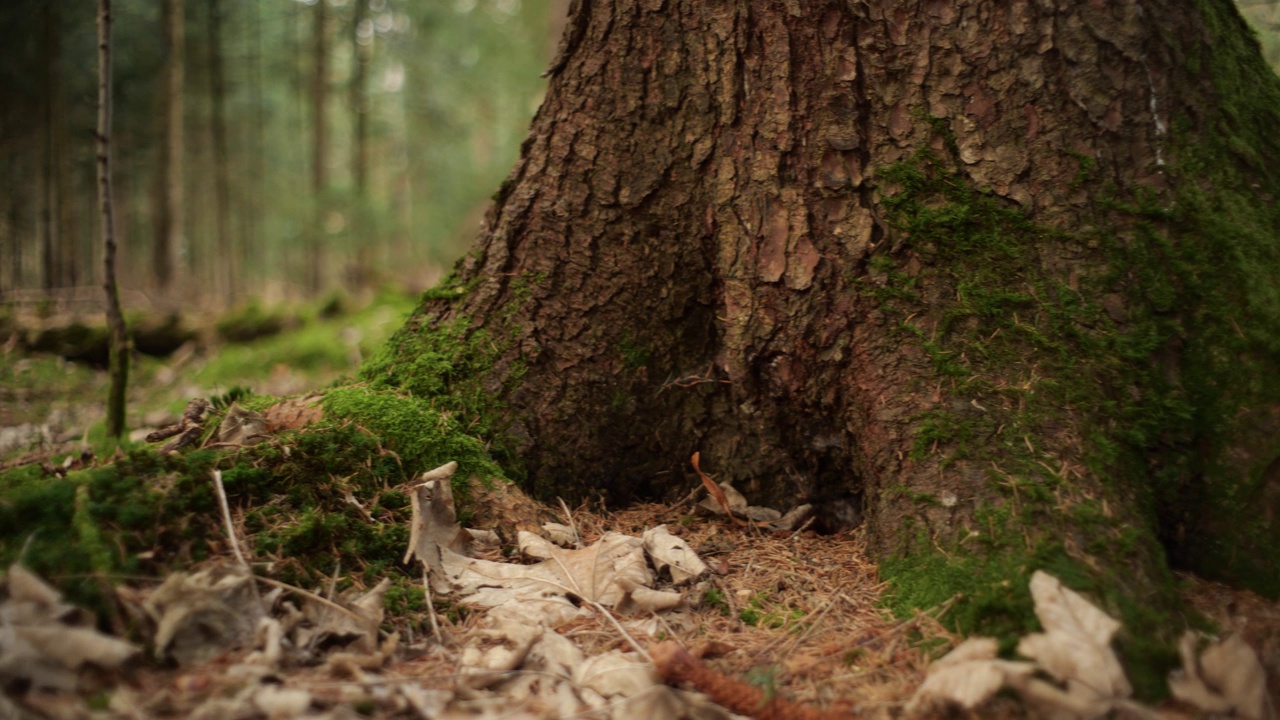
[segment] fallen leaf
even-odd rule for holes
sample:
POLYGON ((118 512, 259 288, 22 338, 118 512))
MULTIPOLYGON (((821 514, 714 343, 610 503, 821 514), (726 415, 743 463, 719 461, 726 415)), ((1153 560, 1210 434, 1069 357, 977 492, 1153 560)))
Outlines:
POLYGON ((951 703, 965 709, 973 709, 990 699, 1000 688, 1006 685, 1011 676, 1028 676, 1036 670, 1034 664, 998 660, 998 643, 994 638, 975 637, 964 641, 945 656, 930 666, 926 680, 916 691, 906 707, 908 714, 914 714, 937 703, 951 703))
POLYGON ((1182 636, 1179 648, 1183 664, 1182 669, 1172 672, 1168 681, 1173 696, 1205 712, 1219 714, 1234 713, 1249 720, 1274 720, 1275 714, 1267 695, 1265 672, 1255 652, 1239 635, 1233 634, 1219 641, 1209 644, 1197 658, 1195 651, 1197 635, 1189 631, 1182 636))
POLYGON ((384 616, 383 605, 384 596, 391 585, 390 579, 384 577, 376 587, 358 595, 353 593, 336 599, 333 604, 345 609, 345 612, 329 605, 313 601, 306 603, 303 607, 304 616, 311 621, 312 627, 304 634, 299 635, 300 644, 311 647, 342 648, 352 652, 367 654, 378 651, 378 632, 384 616))
POLYGON ((244 409, 236 403, 232 403, 225 413, 217 434, 217 442, 235 445, 254 445, 266 439, 266 422, 260 413, 244 409))
POLYGON ((644 531, 642 536, 645 550, 653 560, 658 572, 667 571, 675 585, 683 585, 699 578, 708 572, 708 567, 684 540, 670 534, 665 525, 644 531))
POLYGON ((542 529, 546 539, 555 544, 563 547, 576 546, 578 543, 578 537, 575 531, 570 527, 561 523, 547 522, 542 525, 542 529))
POLYGON ((143 609, 154 622, 153 650, 158 658, 171 659, 184 666, 199 664, 229 649, 246 647, 251 644, 258 622, 265 613, 251 574, 239 565, 220 565, 191 574, 174 573, 143 601, 143 609))
POLYGON ((65 603, 59 593, 34 574, 15 564, 2 579, 6 599, 0 606, 0 686, 24 685, 39 690, 74 690, 79 686, 81 671, 91 668, 113 672, 119 670, 139 653, 139 649, 130 643, 103 634, 94 629, 92 615, 65 603))
POLYGON ((1077 593, 1063 586, 1058 579, 1042 571, 1035 571, 1030 583, 1036 614, 1046 632, 1025 636, 1018 644, 1018 652, 1037 661, 1040 666, 1056 679, 1065 683, 1068 693, 1086 700, 1120 698, 1131 696, 1132 689, 1110 644, 1121 625, 1077 593))

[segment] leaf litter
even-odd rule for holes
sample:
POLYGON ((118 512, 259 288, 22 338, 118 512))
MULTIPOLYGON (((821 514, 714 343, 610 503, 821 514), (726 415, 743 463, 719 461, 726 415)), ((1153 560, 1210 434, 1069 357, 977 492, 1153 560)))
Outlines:
MULTIPOLYGON (((1269 616, 1217 639, 1188 634, 1180 647, 1184 666, 1169 679, 1176 702, 1154 709, 1137 703, 1110 644, 1120 624, 1046 573, 1035 572, 1030 585, 1043 631, 1021 639, 1016 660, 999 658, 995 639, 954 637, 938 622, 950 603, 899 621, 878 606, 882 587, 858 532, 825 537, 776 525, 778 515, 747 510, 739 494, 720 484, 710 511, 732 521, 694 519, 687 505, 644 505, 609 514, 562 508, 556 523, 535 521, 553 514, 506 487, 495 504, 520 521, 488 529, 462 528, 452 502, 452 463, 425 474, 409 489, 414 513, 405 560, 420 562, 427 598, 468 612, 431 613, 432 634, 420 638, 383 615, 386 579, 373 588, 320 595, 253 574, 233 535, 235 555, 165 579, 156 587, 121 586, 118 598, 152 653, 148 664, 140 647, 96 631, 94 620, 18 564, 5 575, 0 618, 0 717, 39 718, 496 718, 500 717, 701 718, 931 717, 952 708, 985 717, 1190 717, 1197 713, 1274 720, 1264 664, 1246 641, 1280 637, 1274 604, 1258 604, 1269 616), (513 536, 517 554, 504 558, 500 543, 513 536)), ((1201 583, 1190 599, 1194 605, 1234 591, 1201 583)))

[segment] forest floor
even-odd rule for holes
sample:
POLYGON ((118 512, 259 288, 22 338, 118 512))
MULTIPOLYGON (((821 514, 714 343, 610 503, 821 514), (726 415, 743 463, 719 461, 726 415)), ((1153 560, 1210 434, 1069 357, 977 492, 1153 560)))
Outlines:
MULTIPOLYGON (((547 631, 534 622, 505 624, 494 611, 434 612, 431 632, 383 613, 379 594, 353 599, 293 596, 301 611, 277 599, 258 635, 236 647, 213 647, 187 663, 155 662, 151 647, 121 655, 119 664, 74 661, 68 674, 47 670, 55 691, 14 670, 12 626, 18 593, 12 571, 0 597, 0 717, 61 718, 153 718, 557 717, 727 717, 722 706, 757 717, 902 717, 914 695, 930 676, 930 666, 964 641, 944 628, 948 604, 896 618, 881 604, 885 592, 858 532, 830 536, 800 531, 767 531, 696 512, 691 502, 610 510, 591 508, 544 510, 570 529, 581 553, 618 534, 636 537, 663 525, 709 566, 697 583, 680 585, 660 573, 654 588, 680 594, 678 605, 617 614, 568 592, 579 612, 547 631), (327 605, 367 628, 331 630, 338 643, 317 639, 326 623, 311 607, 327 605), (663 690, 663 681, 705 692, 715 699, 663 690), (690 654, 672 660, 670 640, 690 654), (599 677, 623 678, 612 686, 599 677)), ((194 397, 212 397, 239 386, 277 395, 306 392, 348 375, 398 324, 413 300, 403 298, 330 316, 302 309, 289 330, 246 343, 210 343, 181 350, 168 360, 141 359, 131 389, 133 427, 166 424, 194 397)), ((0 461, 57 463, 91 445, 105 458, 98 406, 106 385, 104 372, 49 356, 29 354, 10 341, 0 358, 0 461)), ((1272 710, 1280 699, 1280 604, 1187 575, 1181 578, 1184 598, 1225 633, 1241 636, 1262 660, 1272 710)), ((1013 693, 1002 693, 960 717, 1020 717, 1029 712, 1013 693)), ((1197 717, 1194 706, 1167 700, 1155 706, 1121 708, 1120 714, 1170 718, 1197 717)), ((567 562, 561 555, 515 558, 482 546, 472 554, 483 562, 526 566, 567 562)), ((142 615, 156 612, 157 578, 124 591, 142 615)), ((223 591, 237 563, 229 551, 190 570, 221 573, 223 591)), ((35 593, 60 618, 73 615, 56 599, 35 593)), ((214 593, 209 601, 235 609, 231 596, 214 593)), ((131 641, 155 642, 157 627, 131 641)), ((209 610, 203 605, 183 611, 198 619, 209 610)), ((31 665, 58 664, 43 657, 31 665)))

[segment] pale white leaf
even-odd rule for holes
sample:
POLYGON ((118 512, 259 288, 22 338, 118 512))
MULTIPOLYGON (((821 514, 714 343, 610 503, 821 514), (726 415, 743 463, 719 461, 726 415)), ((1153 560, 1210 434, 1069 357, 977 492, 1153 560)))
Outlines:
POLYGON ((645 550, 653 561, 656 567, 660 572, 667 569, 675 585, 682 585, 694 580, 707 573, 708 567, 683 539, 672 535, 664 524, 644 532, 642 536, 645 550))
POLYGON ((1170 675, 1169 683, 1172 694, 1177 698, 1209 713, 1234 713, 1249 720, 1273 720, 1275 715, 1267 696, 1265 672, 1255 652, 1239 635, 1233 634, 1206 647, 1197 659, 1195 654, 1196 636, 1189 631, 1182 637, 1179 648, 1183 663, 1182 669, 1170 675))

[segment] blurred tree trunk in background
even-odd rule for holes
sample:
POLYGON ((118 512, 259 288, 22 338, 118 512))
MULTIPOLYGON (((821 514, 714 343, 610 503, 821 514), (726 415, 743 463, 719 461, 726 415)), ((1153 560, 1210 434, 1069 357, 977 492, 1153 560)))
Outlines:
POLYGON ((158 288, 166 292, 176 280, 186 251, 184 190, 185 152, 184 124, 185 120, 185 33, 183 0, 164 0, 163 10, 166 56, 162 105, 163 142, 158 176, 152 257, 152 271, 158 288))
POLYGON ((353 132, 352 175, 357 197, 364 197, 367 187, 368 159, 368 119, 369 109, 367 85, 369 58, 372 45, 373 30, 368 27, 368 0, 355 0, 353 4, 352 35, 352 69, 350 83, 349 107, 352 114, 353 132))
MULTIPOLYGON (((0 259, 7 257, 9 261, 0 263, 5 266, 5 271, 0 274, 0 289, 16 289, 23 286, 23 250, 19 232, 23 224, 22 212, 24 205, 22 197, 15 191, 3 193, 7 205, 3 230, 0 234, 0 259)), ((12 162, 6 162, 6 167, 15 168, 18 164, 17 152, 10 153, 12 162)))
POLYGON ((311 109, 312 124, 311 181, 312 209, 310 213, 307 254, 305 260, 308 291, 313 295, 322 290, 325 265, 325 230, 326 196, 328 184, 328 124, 326 114, 329 90, 327 20, 327 0, 319 0, 314 4, 312 47, 311 109))
POLYGON ((213 165, 214 203, 213 222, 215 229, 213 251, 208 257, 217 265, 218 293, 221 298, 236 298, 241 256, 238 243, 233 241, 231 230, 232 217, 225 105, 226 92, 222 32, 222 5, 220 0, 207 0, 207 40, 210 105, 211 160, 213 165))
POLYGON ((349 108, 352 115, 352 168, 353 200, 350 204, 350 220, 356 248, 352 280, 358 286, 368 283, 373 242, 368 188, 369 142, 369 120, 370 110, 368 92, 369 61, 373 46, 374 32, 368 16, 368 0, 354 0, 353 5, 351 32, 352 67, 349 84, 349 108))
POLYGON ((925 609, 963 595, 950 614, 1005 633, 1032 622, 1024 581, 1039 566, 1108 599, 1133 633, 1130 656, 1151 663, 1161 651, 1147 643, 1176 607, 1167 560, 1274 595, 1280 593, 1280 460, 1280 298, 1273 287, 1280 270, 1279 80, 1266 68, 1237 11, 1227 0, 1159 0, 1141 3, 842 2, 575 1, 548 90, 518 161, 488 212, 485 229, 448 288, 428 299, 364 377, 421 394, 470 379, 415 375, 438 327, 491 349, 495 356, 464 371, 499 402, 509 426, 501 456, 523 461, 532 488, 545 497, 680 497, 696 484, 687 464, 692 453, 758 504, 813 503, 830 529, 861 524, 886 576, 912 605, 925 609))
POLYGON ((45 289, 74 286, 78 281, 78 259, 74 234, 69 223, 70 195, 68 188, 67 134, 64 92, 62 80, 63 60, 59 3, 52 0, 42 7, 44 83, 44 161, 42 165, 42 198, 41 213, 42 235, 42 285, 45 289))
POLYGON ((117 246, 112 179, 112 158, 113 78, 111 56, 111 29, 112 19, 111 0, 98 0, 98 74, 97 173, 103 252, 103 284, 106 302, 106 314, 109 331, 109 383, 106 419, 108 437, 120 439, 125 431, 127 385, 130 356, 127 330, 120 303, 116 269, 116 256, 117 246))

